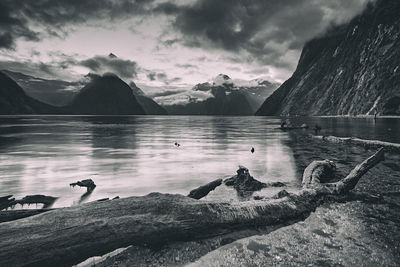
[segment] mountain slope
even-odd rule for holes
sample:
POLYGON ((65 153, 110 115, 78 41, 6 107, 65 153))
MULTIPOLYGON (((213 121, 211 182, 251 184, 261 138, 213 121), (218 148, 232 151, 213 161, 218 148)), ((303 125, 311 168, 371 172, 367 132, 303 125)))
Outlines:
POLYGON ((101 76, 91 74, 91 80, 74 98, 71 105, 68 108, 75 114, 98 115, 141 115, 146 114, 137 100, 128 84, 124 82, 116 76, 112 74, 106 74, 101 76))
POLYGON ((167 111, 151 98, 145 95, 145 94, 139 87, 138 88, 134 82, 131 82, 130 85, 137 100, 144 110, 147 115, 168 115, 167 111))
POLYGON ((78 82, 71 82, 60 80, 49 80, 41 78, 35 77, 25 74, 17 72, 6 70, 1 71, 6 74, 10 77, 21 86, 27 95, 44 102, 56 106, 64 106, 68 104, 72 101, 73 97, 76 93, 76 89, 82 87, 82 84, 78 82))
POLYGON ((347 24, 335 27, 323 36, 307 43, 304 47, 296 70, 292 76, 266 100, 255 115, 347 115, 370 114, 400 114, 400 15, 400 0, 379 0, 374 4, 369 4, 364 12, 347 24))
POLYGON ((26 95, 22 88, 12 79, 4 73, 0 72, 0 115, 26 114, 57 114, 61 113, 61 109, 52 106, 41 102, 26 95))

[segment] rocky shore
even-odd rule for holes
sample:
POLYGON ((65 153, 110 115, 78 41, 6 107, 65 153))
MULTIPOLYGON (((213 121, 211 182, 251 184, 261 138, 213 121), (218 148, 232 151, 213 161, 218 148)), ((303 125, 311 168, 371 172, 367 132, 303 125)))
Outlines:
MULTIPOLYGON (((399 164, 400 156, 395 154, 387 154, 385 161, 378 165, 363 176, 354 190, 354 197, 340 202, 327 200, 304 220, 292 221, 273 227, 261 227, 251 231, 236 232, 224 237, 218 237, 201 240, 171 244, 156 250, 148 248, 132 247, 116 256, 106 258, 95 266, 162 266, 209 266, 332 266, 398 266, 400 262, 400 204, 400 168, 399 164), (356 196, 366 192, 370 197, 356 196)), ((300 170, 305 168, 310 161, 317 154, 319 158, 329 158, 335 161, 337 165, 337 176, 342 176, 351 170, 351 162, 356 162, 360 160, 360 154, 369 152, 359 148, 348 147, 344 144, 329 146, 323 141, 314 141, 312 150, 307 151, 301 150, 302 144, 311 141, 307 138, 293 134, 290 145, 295 153, 296 163, 300 170)))
MULTIPOLYGON (((397 200, 399 189, 392 171, 398 155, 389 155, 389 162, 380 163, 384 158, 384 150, 380 149, 367 159, 360 163, 360 151, 351 156, 350 162, 359 162, 357 167, 346 165, 339 161, 338 166, 329 161, 313 161, 304 171, 302 188, 297 194, 289 193, 283 190, 273 197, 247 198, 237 202, 219 202, 194 199, 180 195, 153 193, 143 197, 134 197, 93 202, 73 207, 52 210, 38 215, 0 224, 0 234, 4 237, 0 242, 0 264, 18 266, 27 265, 56 266, 68 266, 82 262, 91 257, 103 255, 117 249, 130 246, 129 248, 99 263, 100 266, 161 265, 181 265, 191 262, 204 265, 211 265, 218 262, 213 255, 217 255, 221 259, 234 255, 242 255, 231 259, 231 264, 242 264, 242 259, 250 264, 257 264, 254 257, 246 257, 254 254, 254 249, 263 253, 259 261, 274 264, 284 257, 290 262, 290 257, 278 248, 273 250, 273 246, 280 247, 273 242, 285 241, 272 238, 283 229, 295 229, 282 233, 282 237, 295 238, 294 232, 300 228, 299 223, 308 217, 303 231, 297 231, 299 236, 305 240, 312 234, 326 238, 333 234, 321 229, 314 229, 312 225, 332 224, 332 231, 338 231, 339 222, 322 216, 318 207, 329 208, 331 204, 340 214, 335 214, 343 219, 347 210, 351 210, 350 203, 357 201, 379 205, 377 210, 388 205, 396 216, 399 208, 397 200), (380 194, 366 187, 358 193, 350 192, 360 180, 362 185, 366 179, 368 185, 376 183, 373 175, 378 168, 378 176, 385 175, 389 178, 384 183, 391 185, 392 191, 385 191, 378 187, 380 194), (246 244, 247 249, 241 249, 242 254, 232 250, 243 246, 246 244), (339 202, 346 202, 342 213, 339 202), (273 253, 265 253, 271 250, 279 253, 278 257, 273 253), (340 169, 337 176, 334 175, 336 168, 340 169), (264 236, 268 243, 261 241, 264 236)), ((212 190, 224 183, 224 186, 233 186, 240 197, 267 186, 285 186, 281 184, 265 184, 254 179, 246 168, 241 167, 235 176, 224 181, 217 180, 204 187, 200 187, 201 194, 196 197, 204 195, 204 188, 212 190)), ((287 247, 297 247, 299 262, 307 262, 306 252, 301 251, 301 246, 292 240, 288 240, 287 247)), ((340 237, 331 244, 326 239, 321 247, 332 249, 347 246, 340 237)), ((307 153, 296 153, 298 164, 305 159, 310 160, 307 153)), ((388 223, 389 227, 383 227, 383 233, 391 233, 399 228, 388 223)), ((314 255, 311 260, 331 258, 314 255)), ((322 141, 316 141, 321 143, 313 148, 328 146, 322 141)), ((394 239, 394 252, 399 250, 394 239)), ((312 242, 317 246, 319 241, 313 238, 312 242)), ((398 225, 396 220, 389 216, 394 224, 398 225)), ((85 264, 94 264, 89 259, 85 264)), ((388 263, 397 262, 395 258, 388 263)), ((373 151, 364 154, 372 155, 373 151)), ((329 152, 325 149, 325 153, 333 155, 329 152)))

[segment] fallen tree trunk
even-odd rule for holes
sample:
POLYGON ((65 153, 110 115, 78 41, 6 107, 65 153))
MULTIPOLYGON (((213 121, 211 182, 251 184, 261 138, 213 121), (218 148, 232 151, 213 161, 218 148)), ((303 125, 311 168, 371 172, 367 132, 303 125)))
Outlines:
MULTIPOLYGON (((225 234, 241 228, 272 225, 304 217, 314 210, 320 203, 324 195, 331 194, 342 194, 353 188, 363 173, 378 163, 383 159, 383 150, 380 150, 361 164, 344 179, 328 186, 310 181, 298 195, 292 194, 282 194, 282 198, 234 203, 215 202, 195 200, 181 195, 154 193, 141 197, 133 197, 100 202, 93 202, 78 206, 54 210, 38 215, 10 222, 0 224, 0 266, 18 266, 25 265, 48 266, 67 266, 78 263, 90 257, 107 253, 121 247, 132 245, 160 245, 170 242, 181 240, 190 240, 225 234)), ((311 170, 312 177, 319 178, 311 170)))
POLYGON ((35 215, 52 210, 50 209, 24 209, 22 210, 12 210, 0 211, 0 223, 11 221, 19 219, 24 218, 35 215))
POLYGON ((321 140, 334 143, 342 143, 361 146, 372 149, 376 149, 379 148, 384 147, 386 151, 397 152, 395 153, 400 153, 400 144, 387 142, 376 140, 367 140, 351 137, 342 137, 328 136, 324 136, 310 135, 312 138, 321 140))
POLYGON ((13 196, 11 195, 7 195, 9 196, 0 197, 0 211, 4 209, 13 208, 18 204, 19 204, 23 207, 25 205, 39 204, 43 204, 43 209, 47 209, 51 207, 58 198, 56 197, 49 196, 43 195, 28 195, 20 199, 10 198, 13 196))

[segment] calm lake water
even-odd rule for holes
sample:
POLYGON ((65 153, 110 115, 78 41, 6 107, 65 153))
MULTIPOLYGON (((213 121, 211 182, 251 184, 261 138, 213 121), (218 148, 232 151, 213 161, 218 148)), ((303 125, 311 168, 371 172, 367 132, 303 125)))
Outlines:
MULTIPOLYGON (((225 178, 234 175, 239 164, 246 166, 254 177, 262 181, 280 181, 288 184, 289 189, 297 189, 300 183, 299 170, 292 147, 295 141, 293 134, 276 129, 280 125, 281 119, 270 117, 177 116, 137 116, 115 117, 91 116, 0 116, 0 196, 10 194, 19 197, 35 194, 42 194, 60 197, 54 206, 66 206, 77 204, 85 189, 68 187, 70 183, 89 178, 93 179, 98 186, 86 201, 90 201, 108 197, 142 195, 152 192, 162 192, 186 194, 192 189, 218 178, 225 178), (250 152, 251 147, 255 147, 255 153, 250 152), (180 147, 174 146, 175 142, 179 143, 180 147)), ((379 118, 376 122, 371 118, 292 118, 292 124, 308 123, 312 127, 317 123, 323 127, 322 134, 330 134, 340 136, 356 136, 361 138, 376 139, 400 143, 400 119, 392 118, 379 118)), ((309 149, 312 144, 302 144, 300 149, 309 149)), ((298 134, 305 134, 302 129, 298 134)))

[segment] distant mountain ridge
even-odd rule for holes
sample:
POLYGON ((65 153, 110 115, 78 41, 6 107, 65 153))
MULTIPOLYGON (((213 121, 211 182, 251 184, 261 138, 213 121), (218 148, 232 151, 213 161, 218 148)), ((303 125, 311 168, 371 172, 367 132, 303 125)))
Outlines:
POLYGON ((242 82, 243 84, 237 85, 227 74, 219 74, 212 83, 208 82, 196 84, 191 90, 196 91, 209 92, 212 97, 201 101, 190 98, 189 103, 163 106, 167 109, 169 114, 182 115, 253 115, 266 98, 278 87, 278 85, 264 80, 255 80, 242 82))
POLYGON ((22 88, 11 78, 6 74, 0 71, 0 115, 35 114, 59 114, 64 110, 59 108, 46 104, 26 95, 22 88))
POLYGON ((304 47, 296 70, 291 77, 270 96, 257 111, 256 115, 356 115, 365 114, 400 115, 400 0, 379 0, 372 4, 369 4, 364 12, 346 24, 335 27, 323 36, 309 41, 304 47))

